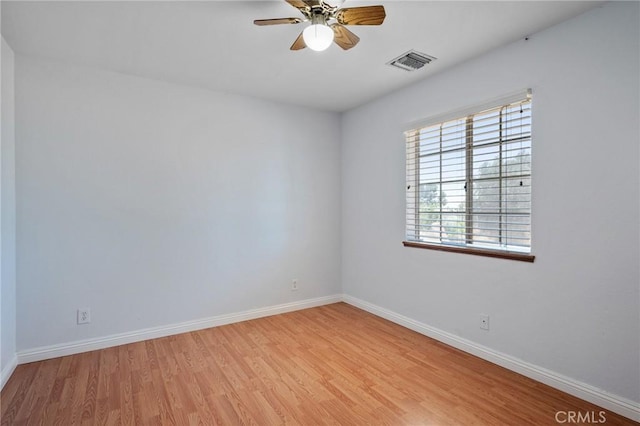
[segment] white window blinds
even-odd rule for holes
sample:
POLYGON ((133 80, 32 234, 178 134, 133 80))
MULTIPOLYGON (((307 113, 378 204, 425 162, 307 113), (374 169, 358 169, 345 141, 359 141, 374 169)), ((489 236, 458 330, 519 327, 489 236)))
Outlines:
POLYGON ((531 96, 529 90, 514 100, 510 99, 494 106, 443 121, 432 123, 406 131, 406 170, 407 174, 406 237, 408 241, 480 249, 490 249, 509 252, 530 253, 531 241, 531 96))

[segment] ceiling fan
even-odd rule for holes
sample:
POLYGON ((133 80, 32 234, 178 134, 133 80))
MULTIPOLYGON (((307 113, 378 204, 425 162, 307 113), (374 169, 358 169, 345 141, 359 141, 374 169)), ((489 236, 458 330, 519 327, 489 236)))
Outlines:
POLYGON ((305 18, 283 18, 254 20, 254 24, 260 26, 284 24, 297 24, 303 22, 311 22, 296 39, 290 48, 292 50, 299 50, 307 47, 316 51, 321 51, 326 49, 334 42, 343 49, 347 50, 353 47, 360 41, 359 37, 345 27, 345 25, 382 25, 386 15, 384 7, 380 5, 348 8, 341 8, 329 5, 324 0, 284 0, 299 10, 305 18))

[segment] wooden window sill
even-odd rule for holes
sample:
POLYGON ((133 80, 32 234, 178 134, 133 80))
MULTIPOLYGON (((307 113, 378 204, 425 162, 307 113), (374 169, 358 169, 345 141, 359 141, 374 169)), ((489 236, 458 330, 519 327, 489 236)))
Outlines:
POLYGON ((513 252, 506 252, 493 250, 463 247, 444 245, 432 244, 420 242, 407 241, 403 241, 403 246, 408 247, 418 248, 442 251, 468 254, 482 256, 506 259, 533 263, 536 256, 528 254, 513 252))

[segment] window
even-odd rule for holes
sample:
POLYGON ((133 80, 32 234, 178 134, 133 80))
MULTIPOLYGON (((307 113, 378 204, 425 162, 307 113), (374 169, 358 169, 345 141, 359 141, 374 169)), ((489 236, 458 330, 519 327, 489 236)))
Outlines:
POLYGON ((407 201, 406 210, 406 246, 431 248, 532 261, 531 250, 531 102, 530 91, 494 104, 490 107, 478 107, 473 111, 433 120, 406 132, 407 201))

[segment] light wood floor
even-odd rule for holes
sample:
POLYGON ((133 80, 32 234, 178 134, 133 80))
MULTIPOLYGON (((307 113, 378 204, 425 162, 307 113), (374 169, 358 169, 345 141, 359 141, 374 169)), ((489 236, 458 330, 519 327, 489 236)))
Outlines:
MULTIPOLYGON (((122 425, 300 424, 481 425, 556 425, 555 416, 558 411, 593 412, 598 421, 600 408, 416 333, 343 303, 331 305, 81 354, 18 366, 0 395, 2 425, 42 424, 47 425, 122 425)), ((638 424, 605 410, 606 425, 638 424)))

